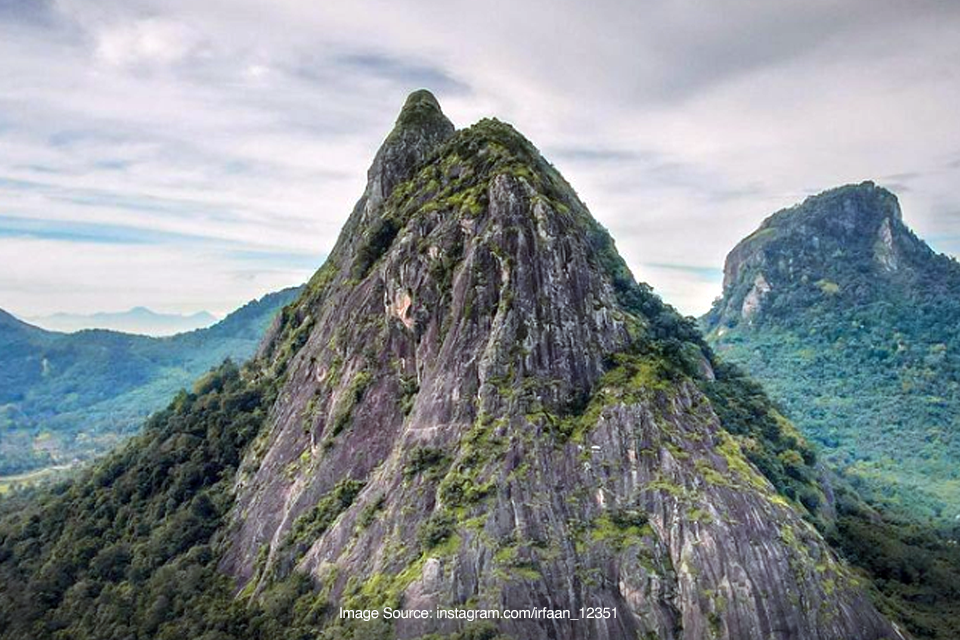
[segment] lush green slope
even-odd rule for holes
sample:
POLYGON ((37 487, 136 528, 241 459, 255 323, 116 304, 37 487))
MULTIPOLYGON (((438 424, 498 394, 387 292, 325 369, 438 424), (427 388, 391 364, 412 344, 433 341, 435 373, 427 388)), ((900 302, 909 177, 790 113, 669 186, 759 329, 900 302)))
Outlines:
POLYGON ((168 409, 153 417, 139 436, 67 486, 19 498, 24 502, 4 505, 17 515, 7 516, 0 533, 0 636, 34 638, 200 638, 205 630, 231 629, 234 622, 226 579, 216 574, 216 532, 231 502, 229 489, 245 445, 256 435, 263 418, 262 387, 244 382, 236 366, 227 364, 198 383, 197 393, 181 393, 168 409))
POLYGON ((107 450, 124 436, 138 429, 144 418, 161 407, 180 389, 212 366, 228 358, 244 360, 253 354, 266 328, 280 308, 295 297, 299 289, 291 288, 249 303, 214 326, 165 338, 156 338, 99 330, 65 334, 45 331, 22 322, 0 310, 0 475, 14 474, 55 464, 63 464, 107 450))
POLYGON ((844 472, 873 503, 885 503, 914 515, 952 521, 960 512, 960 266, 952 259, 935 253, 903 224, 895 196, 869 183, 829 191, 773 216, 733 250, 727 260, 724 295, 705 319, 710 341, 727 359, 741 364, 766 387, 803 432, 821 445, 826 459, 844 472))

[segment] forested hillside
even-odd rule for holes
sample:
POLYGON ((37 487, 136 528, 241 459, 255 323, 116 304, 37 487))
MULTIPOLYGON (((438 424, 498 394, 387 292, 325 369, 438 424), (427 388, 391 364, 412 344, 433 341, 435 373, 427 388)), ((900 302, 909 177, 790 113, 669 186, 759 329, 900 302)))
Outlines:
POLYGON ((825 460, 845 473, 871 501, 914 516, 950 523, 960 514, 960 266, 954 259, 934 252, 905 226, 895 195, 869 182, 828 191, 770 217, 728 255, 725 271, 724 294, 704 320, 709 340, 726 359, 741 364, 764 385, 802 432, 821 445, 825 460))
POLYGON ((106 451, 128 435, 137 431, 148 415, 164 406, 181 387, 190 385, 200 374, 229 357, 242 362, 254 353, 266 328, 283 306, 297 295, 299 288, 290 288, 249 303, 211 327, 165 338, 157 338, 100 330, 86 330, 71 334, 43 331, 0 311, 0 477, 58 464, 62 465, 106 451))

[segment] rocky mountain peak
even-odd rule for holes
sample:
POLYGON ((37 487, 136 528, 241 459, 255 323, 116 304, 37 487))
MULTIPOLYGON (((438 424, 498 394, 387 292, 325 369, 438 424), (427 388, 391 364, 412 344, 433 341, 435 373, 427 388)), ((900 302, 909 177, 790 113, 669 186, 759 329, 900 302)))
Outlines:
MULTIPOLYGON (((815 532, 752 466, 720 422, 701 386, 713 381, 712 357, 693 327, 633 279, 610 239, 562 177, 520 133, 492 118, 455 132, 429 93, 413 94, 371 168, 371 182, 330 256, 298 302, 286 309, 265 350, 264 366, 280 387, 268 426, 246 458, 238 480, 234 523, 222 568, 252 595, 293 573, 308 575, 330 600, 352 609, 386 605, 414 609, 466 606, 515 608, 616 606, 622 615, 589 629, 530 620, 498 624, 500 632, 524 638, 706 637, 760 639, 789 628, 793 637, 823 639, 897 637, 892 628, 874 611, 815 532)), ((457 623, 407 620, 389 631, 402 639, 458 631, 457 623)))
POLYGON ((821 215, 837 219, 844 228, 857 223, 863 224, 880 219, 891 218, 897 220, 902 219, 899 203, 895 194, 871 181, 864 181, 857 184, 851 184, 837 187, 807 198, 801 205, 813 209, 812 217, 821 215))
MULTIPOLYGON (((363 246, 386 242, 396 230, 390 220, 384 217, 385 200, 395 191, 397 186, 413 179, 416 173, 430 157, 435 156, 441 147, 454 135, 456 128, 444 114, 435 96, 424 88, 409 94, 396 120, 395 125, 377 151, 367 173, 367 182, 364 191, 346 222, 332 251, 325 270, 316 275, 307 290, 306 299, 317 289, 318 279, 326 281, 334 268, 342 266, 353 259, 363 246)), ((283 330, 284 317, 279 319, 268 333, 261 350, 262 355, 272 354, 277 334, 283 330)), ((300 322, 305 318, 298 316, 295 321, 300 322)))
MULTIPOLYGON (((837 187, 809 197, 799 204, 775 213, 765 220, 755 232, 742 241, 732 253, 752 253, 761 252, 788 236, 815 249, 828 245, 832 248, 853 248, 876 237, 881 227, 898 230, 903 228, 901 211, 897 198, 894 194, 870 181, 837 187)), ((736 277, 737 262, 728 265, 728 279, 736 277)))
POLYGON ((858 184, 842 186, 810 197, 796 207, 786 210, 783 215, 776 214, 770 218, 771 226, 781 224, 795 228, 796 232, 809 234, 813 237, 835 241, 850 246, 877 235, 881 227, 886 227, 888 235, 892 229, 899 230, 903 228, 901 211, 898 199, 894 194, 869 180, 858 184))

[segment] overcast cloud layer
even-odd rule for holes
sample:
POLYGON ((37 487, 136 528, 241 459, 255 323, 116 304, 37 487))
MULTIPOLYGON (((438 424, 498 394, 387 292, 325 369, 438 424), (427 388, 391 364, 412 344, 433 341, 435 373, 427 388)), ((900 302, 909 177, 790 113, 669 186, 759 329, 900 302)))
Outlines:
POLYGON ((24 315, 119 310, 142 304, 164 312, 227 311, 257 295, 303 281, 320 265, 363 186, 366 168, 409 90, 430 87, 458 127, 490 114, 514 123, 557 165, 613 236, 637 276, 687 314, 701 314, 720 291, 720 266, 727 251, 771 212, 833 185, 872 179, 898 193, 906 221, 939 251, 960 254, 960 76, 960 3, 917 0, 558 1, 460 2, 403 1, 299 2, 292 0, 0 0, 0 307, 24 315))

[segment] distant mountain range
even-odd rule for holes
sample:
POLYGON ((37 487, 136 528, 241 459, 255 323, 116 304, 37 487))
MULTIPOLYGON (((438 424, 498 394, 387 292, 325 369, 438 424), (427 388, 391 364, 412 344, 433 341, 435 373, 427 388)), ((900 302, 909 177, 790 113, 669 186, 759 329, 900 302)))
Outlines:
POLYGON ((295 286, 248 303, 209 328, 159 338, 98 329, 67 333, 48 331, 21 321, 0 309, 0 477, 87 458, 108 449, 120 439, 138 430, 144 418, 167 403, 180 388, 191 385, 195 378, 227 358, 242 361, 253 355, 266 328, 283 306, 295 298, 301 289, 295 286))
POLYGON ((953 522, 960 513, 960 263, 935 252, 904 224, 896 195, 870 182, 833 189, 773 215, 732 250, 726 259, 723 295, 704 319, 708 339, 726 359, 740 364, 767 387, 803 433, 821 443, 826 459, 845 472, 871 500, 913 514, 953 522))
POLYGON ((141 306, 123 312, 104 312, 85 314, 58 313, 46 316, 27 317, 23 319, 47 330, 63 332, 74 332, 86 329, 104 329, 153 336, 166 336, 208 327, 217 321, 217 317, 206 311, 188 315, 159 313, 141 306))

